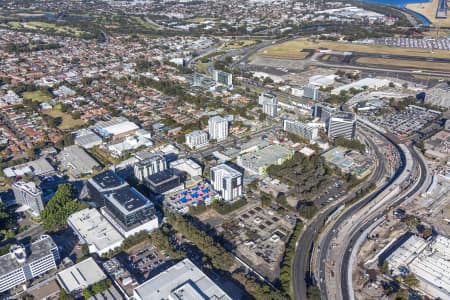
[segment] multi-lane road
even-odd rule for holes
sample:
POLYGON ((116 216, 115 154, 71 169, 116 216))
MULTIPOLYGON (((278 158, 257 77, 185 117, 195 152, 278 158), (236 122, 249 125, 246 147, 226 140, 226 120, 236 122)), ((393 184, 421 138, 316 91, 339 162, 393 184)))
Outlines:
MULTIPOLYGON (((341 201, 330 206, 320 213, 305 227, 304 231, 299 240, 294 259, 292 277, 291 281, 293 285, 294 298, 299 300, 306 299, 307 295, 306 293, 308 284, 310 284, 314 275, 312 272, 311 267, 312 254, 314 243, 328 218, 339 206, 352 200, 356 195, 357 190, 354 190, 341 201)), ((370 179, 366 181, 360 189, 366 189, 370 184, 382 182, 383 178, 385 177, 386 163, 384 156, 372 140, 368 139, 367 140, 377 159, 377 165, 370 179)))

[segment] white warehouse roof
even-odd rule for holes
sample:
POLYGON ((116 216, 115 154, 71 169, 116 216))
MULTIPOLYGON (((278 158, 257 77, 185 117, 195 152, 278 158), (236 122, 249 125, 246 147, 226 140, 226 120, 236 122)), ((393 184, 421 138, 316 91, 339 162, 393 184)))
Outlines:
POLYGON ((74 291, 81 290, 90 286, 93 284, 98 282, 107 278, 104 272, 100 268, 94 260, 91 257, 62 271, 57 274, 57 279, 58 283, 62 286, 67 293, 71 293, 74 291))

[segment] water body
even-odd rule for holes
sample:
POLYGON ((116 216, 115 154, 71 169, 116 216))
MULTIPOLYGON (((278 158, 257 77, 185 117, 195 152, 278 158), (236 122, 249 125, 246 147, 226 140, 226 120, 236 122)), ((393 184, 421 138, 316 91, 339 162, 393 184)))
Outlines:
POLYGON ((430 0, 426 1, 422 0, 362 0, 360 1, 371 3, 375 3, 394 6, 404 9, 404 10, 413 15, 422 22, 422 24, 427 26, 431 25, 431 22, 424 16, 418 13, 408 9, 405 7, 409 4, 422 3, 427 3, 432 1, 430 0))

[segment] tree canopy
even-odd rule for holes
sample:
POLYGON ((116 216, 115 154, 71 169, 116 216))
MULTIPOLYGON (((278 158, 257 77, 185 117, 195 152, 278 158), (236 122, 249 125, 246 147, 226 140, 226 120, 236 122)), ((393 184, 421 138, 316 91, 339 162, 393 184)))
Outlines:
POLYGON ((74 187, 70 184, 60 184, 57 190, 44 209, 41 214, 41 219, 43 222, 44 230, 52 232, 57 231, 63 229, 67 224, 67 218, 75 212, 88 207, 87 203, 76 201, 74 200, 76 195, 74 187))

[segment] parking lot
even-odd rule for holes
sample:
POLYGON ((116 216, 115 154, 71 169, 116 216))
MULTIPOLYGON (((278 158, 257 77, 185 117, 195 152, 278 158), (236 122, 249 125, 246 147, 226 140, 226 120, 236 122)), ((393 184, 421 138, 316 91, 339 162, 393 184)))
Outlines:
POLYGON ((410 48, 435 49, 444 50, 450 50, 450 38, 437 38, 421 39, 407 38, 389 37, 384 38, 374 39, 373 43, 377 45, 382 45, 395 47, 410 48))

